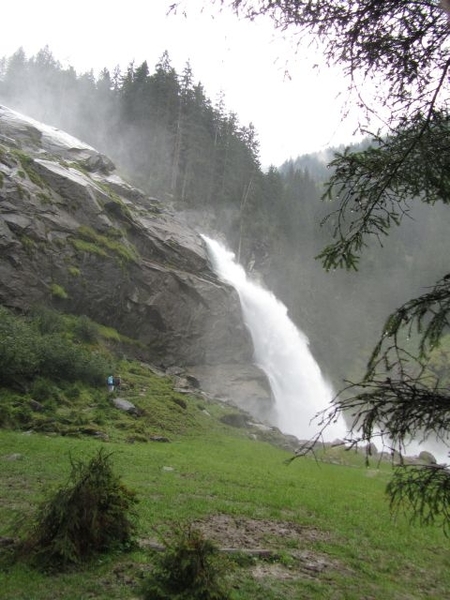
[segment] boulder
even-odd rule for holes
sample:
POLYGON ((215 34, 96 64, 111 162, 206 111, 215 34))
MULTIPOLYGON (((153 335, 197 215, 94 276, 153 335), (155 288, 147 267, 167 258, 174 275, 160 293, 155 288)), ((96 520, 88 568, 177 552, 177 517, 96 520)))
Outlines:
POLYGON ((270 385, 266 375, 257 367, 250 363, 237 364, 229 362, 213 365, 207 364, 199 364, 186 367, 187 375, 195 379, 203 392, 212 397, 217 398, 234 405, 249 413, 262 422, 272 423, 276 421, 270 385))
POLYGON ((133 403, 125 399, 118 397, 112 399, 112 402, 115 407, 119 409, 134 415, 138 416, 142 413, 141 412, 133 403))
POLYGON ((435 457, 431 452, 427 451, 421 451, 417 459, 418 462, 427 465, 433 465, 437 464, 437 461, 435 457))

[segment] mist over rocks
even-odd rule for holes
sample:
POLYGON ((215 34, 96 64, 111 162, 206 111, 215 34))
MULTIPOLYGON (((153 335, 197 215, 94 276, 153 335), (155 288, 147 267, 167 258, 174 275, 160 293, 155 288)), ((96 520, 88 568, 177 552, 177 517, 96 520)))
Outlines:
POLYGON ((201 389, 210 396, 217 397, 242 409, 264 422, 271 423, 275 422, 274 403, 269 382, 265 373, 253 364, 241 364, 238 369, 232 364, 203 365, 199 364, 188 367, 187 374, 198 381, 201 389))
POLYGON ((238 296, 232 287, 220 282, 209 266, 202 238, 166 207, 124 181, 116 171, 110 159, 70 135, 0 106, 0 303, 24 312, 40 305, 48 305, 65 312, 85 315, 138 341, 135 354, 158 365, 234 365, 235 369, 252 363, 252 344, 242 320, 238 296))

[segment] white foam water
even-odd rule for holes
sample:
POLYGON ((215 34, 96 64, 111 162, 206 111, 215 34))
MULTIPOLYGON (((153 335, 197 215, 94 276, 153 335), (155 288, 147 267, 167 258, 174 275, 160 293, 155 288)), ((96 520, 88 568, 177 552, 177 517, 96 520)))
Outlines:
MULTIPOLYGON (((274 400, 274 423, 282 432, 293 435, 302 440, 312 439, 320 430, 320 419, 315 419, 316 415, 330 407, 333 394, 332 388, 324 378, 318 365, 310 351, 308 339, 294 324, 289 317, 286 306, 270 292, 257 283, 250 280, 242 266, 236 263, 234 254, 218 242, 203 235, 213 269, 221 280, 232 285, 239 294, 244 321, 250 332, 253 342, 255 364, 265 372, 270 384, 274 400)), ((344 421, 340 418, 337 422, 327 427, 324 433, 324 440, 344 439, 346 432, 344 421)))

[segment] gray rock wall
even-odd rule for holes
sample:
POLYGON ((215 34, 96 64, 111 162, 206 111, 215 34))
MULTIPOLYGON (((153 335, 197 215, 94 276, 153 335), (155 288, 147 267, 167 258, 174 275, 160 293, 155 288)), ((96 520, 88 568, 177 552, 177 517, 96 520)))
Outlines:
POLYGON ((32 120, 0 105, 0 303, 26 312, 38 304, 49 304, 61 310, 85 315, 141 342, 140 354, 145 358, 163 365, 238 364, 251 362, 252 350, 250 338, 242 321, 238 297, 232 288, 220 282, 210 269, 201 237, 157 202, 122 180, 107 157, 65 133, 32 120))

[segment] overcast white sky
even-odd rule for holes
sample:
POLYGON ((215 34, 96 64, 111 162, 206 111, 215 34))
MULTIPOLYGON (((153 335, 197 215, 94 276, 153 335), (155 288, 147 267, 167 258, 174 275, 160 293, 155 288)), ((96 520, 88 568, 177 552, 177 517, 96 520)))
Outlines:
POLYGON ((238 20, 229 10, 219 14, 210 7, 207 13, 200 12, 201 5, 211 6, 207 0, 185 0, 189 15, 166 15, 172 0, 78 0, 70 3, 59 0, 11 0, 2 3, 1 14, 0 57, 9 56, 22 46, 29 58, 48 44, 55 58, 65 65, 72 65, 79 74, 93 68, 95 76, 104 66, 112 71, 117 64, 123 72, 132 60, 138 66, 146 59, 151 72, 164 51, 168 51, 173 65, 179 74, 189 59, 196 80, 202 83, 209 98, 214 101, 220 91, 224 91, 227 110, 235 112, 242 125, 254 124, 260 143, 260 153, 263 166, 279 165, 288 159, 350 141, 356 122, 341 121, 343 98, 337 96, 347 88, 341 76, 323 67, 319 71, 311 66, 321 58, 306 49, 304 54, 295 53, 295 46, 291 39, 283 40, 269 20, 252 23, 238 20))

